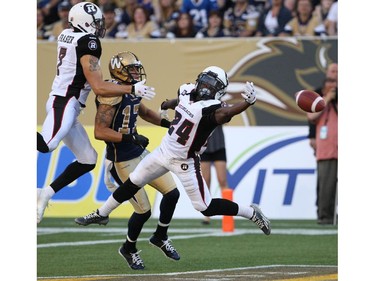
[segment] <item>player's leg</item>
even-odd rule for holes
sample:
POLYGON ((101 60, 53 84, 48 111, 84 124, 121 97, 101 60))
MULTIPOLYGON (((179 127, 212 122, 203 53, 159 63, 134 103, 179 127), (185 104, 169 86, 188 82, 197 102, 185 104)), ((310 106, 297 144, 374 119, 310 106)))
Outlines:
POLYGON ((271 229, 269 220, 265 217, 257 205, 241 206, 235 202, 226 199, 218 198, 212 199, 209 191, 200 171, 200 167, 199 158, 198 158, 181 161, 181 163, 176 162, 172 171, 177 175, 185 189, 195 209, 200 212, 205 216, 225 215, 230 216, 240 216, 251 220, 267 235, 269 235, 271 229), (179 168, 184 161, 186 169, 179 168))
POLYGON ((151 206, 147 194, 142 187, 129 201, 132 205, 135 210, 128 221, 128 231, 125 242, 121 246, 118 251, 121 256, 125 259, 128 265, 132 269, 137 270, 144 269, 144 263, 142 259, 136 246, 138 238, 146 221, 150 218, 151 214, 151 206))
POLYGON ((171 221, 180 195, 175 182, 172 176, 169 172, 162 176, 148 183, 157 190, 163 194, 163 197, 160 204, 160 212, 158 224, 156 230, 153 234, 150 239, 150 244, 151 244, 159 248, 165 255, 167 257, 173 260, 179 260, 180 257, 177 251, 173 246, 171 242, 168 238, 168 230, 171 221))
POLYGON ((218 182, 221 190, 228 189, 227 176, 227 167, 226 156, 226 152, 225 148, 219 150, 214 153, 213 165, 214 165, 217 177, 218 182))
POLYGON ((42 135, 44 139, 49 139, 48 144, 51 151, 57 147, 62 139, 72 151, 76 157, 77 161, 69 165, 50 185, 45 187, 39 192, 37 204, 37 224, 41 221, 43 217, 44 211, 49 201, 55 193, 75 180, 82 175, 92 170, 95 166, 97 155, 90 142, 86 132, 80 123, 76 119, 79 113, 79 103, 74 99, 64 100, 66 99, 54 99, 50 98, 48 103, 51 109, 48 112, 49 119, 48 117, 43 125, 42 135), (55 119, 54 123, 50 123, 50 118, 55 119), (65 106, 62 110, 63 104, 65 106))
MULTIPOLYGON (((210 154, 206 153, 208 154, 202 154, 201 157, 201 169, 203 177, 209 189, 210 189, 211 181, 211 163, 212 163, 210 159, 208 159, 210 155, 210 154)), ((210 217, 204 217, 204 219, 202 221, 203 224, 209 224, 210 222, 210 217)))
POLYGON ((46 104, 46 110, 47 114, 42 126, 42 129, 40 133, 37 132, 37 150, 44 153, 55 150, 62 140, 68 133, 70 129, 73 125, 75 120, 79 114, 79 105, 78 101, 74 98, 69 99, 62 97, 50 96, 46 104))
POLYGON ((157 149, 151 153, 146 156, 137 166, 134 171, 130 174, 128 179, 115 190, 112 195, 110 195, 103 205, 96 211, 85 216, 75 219, 76 222, 80 224, 88 223, 84 225, 94 223, 98 223, 95 221, 103 221, 107 220, 110 213, 124 202, 130 199, 145 185, 149 182, 167 172, 168 170, 161 166, 160 158, 159 154, 153 154, 157 149))
MULTIPOLYGON (((146 221, 151 217, 151 206, 147 194, 142 187, 129 201, 135 210, 128 221, 128 231, 125 242, 121 246, 118 251, 120 255, 124 258, 131 269, 137 270, 144 269, 144 263, 136 246, 138 238, 146 221)), ((129 177, 130 172, 132 172, 138 164, 142 157, 137 157, 132 160, 114 163, 111 173, 112 176, 116 181, 119 186, 129 177)))

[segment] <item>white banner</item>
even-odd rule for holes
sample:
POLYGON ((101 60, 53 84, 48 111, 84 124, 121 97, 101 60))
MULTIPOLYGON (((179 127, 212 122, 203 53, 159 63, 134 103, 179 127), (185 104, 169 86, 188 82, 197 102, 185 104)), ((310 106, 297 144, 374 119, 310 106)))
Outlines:
MULTIPOLYGON (((227 156, 228 186, 234 190, 233 200, 241 205, 259 204, 266 215, 271 219, 316 219, 316 160, 307 138, 308 126, 298 126, 236 127, 224 126, 227 156)), ((185 191, 175 176, 181 195, 174 216, 176 218, 203 218, 202 214, 193 208, 185 191)), ((212 180, 211 192, 213 197, 221 197, 214 168, 212 168, 211 182, 212 180)), ((161 195, 158 193, 153 212, 153 218, 158 217, 161 195)))

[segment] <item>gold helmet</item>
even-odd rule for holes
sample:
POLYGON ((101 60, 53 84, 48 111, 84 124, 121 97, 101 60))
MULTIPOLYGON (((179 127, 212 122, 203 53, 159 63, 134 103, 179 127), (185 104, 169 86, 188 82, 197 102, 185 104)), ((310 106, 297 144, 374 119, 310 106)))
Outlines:
POLYGON ((124 51, 126 52, 121 52, 117 54, 110 59, 109 66, 109 71, 112 78, 120 82, 127 84, 134 84, 143 80, 147 78, 144 68, 138 58, 135 54, 129 51, 124 51))

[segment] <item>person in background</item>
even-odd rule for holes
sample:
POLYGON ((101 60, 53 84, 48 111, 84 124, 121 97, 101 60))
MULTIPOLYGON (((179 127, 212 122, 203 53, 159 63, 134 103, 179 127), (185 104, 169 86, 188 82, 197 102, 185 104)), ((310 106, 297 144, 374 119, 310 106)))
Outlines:
POLYGON ((69 21, 68 17, 70 9, 72 8, 72 6, 68 0, 64 0, 64 1, 58 4, 58 15, 60 19, 60 20, 52 24, 51 33, 48 39, 50 41, 56 41, 58 36, 59 36, 64 29, 70 28, 69 21))
POLYGON ((331 6, 328 14, 326 20, 325 24, 328 36, 337 36, 338 34, 338 3, 336 0, 331 6))
POLYGON ((204 28, 201 30, 196 34, 196 38, 205 38, 212 37, 210 38, 217 37, 215 38, 223 37, 227 36, 224 29, 223 24, 223 18, 220 12, 218 11, 214 11, 210 12, 208 24, 207 28, 204 28))
POLYGON ((291 13, 294 18, 296 15, 296 4, 297 0, 284 0, 284 5, 291 13))
MULTIPOLYGON (((336 63, 330 63, 327 68, 326 73, 325 79, 324 79, 322 87, 316 88, 314 91, 323 97, 323 93, 327 92, 331 88, 334 82, 337 86, 338 80, 338 64, 336 63)), ((314 155, 316 158, 316 125, 308 120, 309 130, 308 137, 310 146, 313 150, 314 155)), ((317 189, 316 187, 317 193, 316 206, 318 207, 317 211, 318 215, 318 221, 320 221, 319 216, 319 179, 317 179, 317 189)))
POLYGON ((161 33, 161 37, 164 38, 166 37, 167 33, 173 31, 177 24, 177 20, 180 13, 178 3, 177 5, 177 0, 158 0, 157 4, 155 7, 156 21, 158 24, 161 33))
POLYGON ((296 16, 292 19, 285 25, 284 30, 279 36, 316 36, 321 35, 326 33, 324 26, 318 17, 313 14, 313 6, 310 0, 297 0, 296 16))
POLYGON ((196 32, 208 26, 208 17, 210 12, 214 10, 219 10, 219 8, 216 0, 202 0, 198 1, 194 0, 182 0, 182 3, 180 8, 180 12, 183 13, 188 13, 192 16, 195 32, 196 32))
MULTIPOLYGON (((207 147, 205 151, 200 155, 201 161, 201 168, 202 174, 209 189, 211 190, 211 166, 213 165, 215 169, 217 178, 221 192, 222 191, 229 188, 227 182, 227 163, 225 143, 225 139, 222 125, 216 126, 216 128, 208 139, 207 143, 207 147)), ((205 217, 202 223, 205 224, 210 224, 210 217, 205 217)))
POLYGON ((242 94, 244 100, 230 106, 220 101, 221 97, 226 94, 226 89, 228 85, 227 73, 222 68, 215 66, 211 66, 204 69, 198 76, 195 83, 187 83, 180 86, 177 94, 177 98, 164 101, 161 105, 161 110, 174 109, 175 116, 167 133, 163 138, 160 145, 142 160, 124 183, 120 185, 101 207, 94 212, 78 219, 84 222, 98 224, 107 220, 110 213, 124 202, 131 198, 146 184, 170 171, 177 176, 190 199, 194 208, 205 216, 223 215, 244 217, 255 223, 260 230, 266 235, 270 235, 271 231, 270 221, 264 215, 257 205, 242 206, 230 200, 219 198, 212 198, 206 183, 201 173, 200 162, 200 154, 204 152, 207 140, 217 126, 229 122, 233 116, 238 115, 256 102, 256 94, 253 83, 246 82, 242 94))
POLYGON ((49 25, 53 24, 53 23, 58 21, 60 19, 58 15, 58 4, 62 1, 60 0, 40 0, 37 5, 37 7, 41 9, 44 15, 44 24, 49 25))
POLYGON ((41 9, 39 7, 37 10, 37 40, 44 40, 48 39, 49 35, 48 36, 49 31, 49 27, 44 24, 44 15, 41 9))
POLYGON ((233 37, 249 37, 254 36, 256 31, 258 20, 260 14, 256 7, 250 4, 248 0, 236 0, 234 6, 228 9, 224 14, 224 26, 227 34, 233 37))
MULTIPOLYGON (((325 78, 323 82, 323 86, 324 84, 328 78, 337 82, 338 84, 338 64, 336 63, 330 63, 326 69, 325 78)), ((314 156, 315 155, 316 145, 316 130, 315 125, 310 122, 309 122, 309 132, 308 136, 309 140, 309 143, 314 152, 314 156)), ((317 93, 322 96, 323 96, 322 91, 322 87, 320 87, 313 90, 317 93)))
POLYGON ((131 94, 151 100, 155 95, 154 88, 145 85, 145 80, 132 85, 119 85, 104 81, 102 71, 100 67, 100 59, 102 52, 100 39, 105 36, 104 18, 101 10, 94 4, 90 2, 80 2, 71 8, 69 15, 69 20, 71 28, 63 30, 57 39, 57 54, 56 73, 46 105, 46 115, 41 132, 37 132, 37 150, 41 153, 49 153, 55 150, 62 141, 72 152, 76 158, 75 162, 70 163, 61 174, 56 177, 50 185, 38 188, 37 205, 37 224, 42 221, 45 209, 50 199, 59 191, 83 175, 94 169, 97 161, 97 153, 92 145, 85 129, 78 119, 81 109, 85 107, 88 96, 91 90, 97 95, 118 95, 131 94))
POLYGON ((315 6, 313 13, 313 14, 320 19, 318 20, 324 24, 328 15, 330 9, 334 1, 335 0, 320 0, 320 2, 319 4, 315 6))
POLYGON ((318 195, 317 201, 318 209, 318 224, 333 224, 335 219, 335 214, 337 190, 338 146, 338 112, 337 79, 333 76, 329 76, 327 75, 321 92, 326 104, 325 110, 315 113, 307 113, 308 121, 316 126, 315 144, 316 148, 315 153, 317 161, 318 195))
POLYGON ((115 11, 116 7, 111 3, 107 3, 103 5, 102 9, 105 20, 106 33, 104 38, 117 38, 117 36, 119 32, 119 25, 120 25, 116 20, 116 13, 115 11))
MULTIPOLYGON (((170 122, 160 117, 158 113, 151 110, 144 105, 140 97, 124 95, 112 97, 96 96, 97 111, 95 121, 95 139, 106 141, 106 186, 112 192, 127 179, 136 166, 149 152, 146 148, 149 142, 147 138, 137 133, 137 120, 138 116, 146 121, 158 126, 169 128, 170 122), (111 176, 116 181, 117 186, 110 181, 111 176), (138 143, 128 138, 137 137, 138 143)), ((167 173, 149 184, 163 194, 160 206, 160 214, 157 228, 150 240, 151 245, 158 247, 167 257, 173 260, 179 260, 180 257, 168 238, 167 232, 179 197, 179 192, 171 174, 167 173)), ((135 210, 128 221, 128 233, 125 241, 118 251, 125 260, 130 268, 136 270, 144 269, 144 263, 136 247, 136 243, 144 224, 151 217, 151 206, 145 189, 142 188, 129 200, 135 210)), ((146 79, 146 72, 142 64, 134 53, 126 51, 114 55, 109 62, 109 70, 113 83, 131 85, 146 79)), ((87 225, 76 219, 76 224, 87 225)))
POLYGON ((257 30, 255 36, 264 36, 271 37, 278 36, 283 31, 285 26, 292 18, 292 14, 290 10, 285 7, 282 0, 273 0, 272 5, 264 10, 261 14, 258 19, 258 23, 257 30))
POLYGON ((193 38, 195 37, 197 33, 195 30, 192 17, 189 13, 180 13, 177 19, 177 23, 175 27, 172 31, 167 33, 166 37, 170 39, 173 38, 193 38))
POLYGON ((141 39, 150 38, 160 38, 160 32, 156 23, 151 20, 147 10, 144 6, 138 5, 135 9, 132 17, 133 19, 131 23, 127 26, 126 31, 127 35, 126 38, 131 39, 137 39, 137 40, 141 39))
POLYGON ((122 12, 121 11, 120 21, 118 21, 126 25, 125 26, 125 27, 130 24, 133 20, 133 16, 135 8, 138 6, 137 0, 124 0, 124 4, 121 8, 122 12))

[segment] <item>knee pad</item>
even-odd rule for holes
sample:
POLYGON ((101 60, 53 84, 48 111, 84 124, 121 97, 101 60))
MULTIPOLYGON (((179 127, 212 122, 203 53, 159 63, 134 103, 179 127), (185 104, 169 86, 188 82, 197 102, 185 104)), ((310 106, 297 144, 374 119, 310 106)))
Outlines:
POLYGON ((47 153, 49 152, 49 148, 45 141, 44 140, 42 136, 38 131, 37 133, 37 150, 42 153, 47 153))

